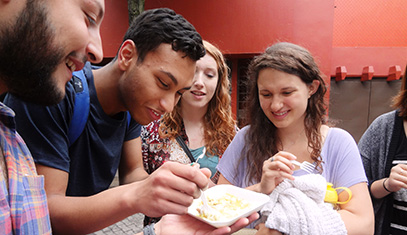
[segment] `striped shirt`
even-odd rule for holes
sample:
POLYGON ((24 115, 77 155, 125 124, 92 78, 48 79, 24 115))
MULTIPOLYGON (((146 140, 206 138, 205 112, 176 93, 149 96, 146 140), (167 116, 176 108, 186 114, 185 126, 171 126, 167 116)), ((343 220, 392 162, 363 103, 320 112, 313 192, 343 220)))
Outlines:
MULTIPOLYGON (((4 174, 0 174, 0 234, 52 234, 46 197, 43 176, 37 175, 33 159, 25 143, 16 131, 15 127, 14 112, 2 103, 0 103, 0 140, 1 152, 0 157, 5 158, 5 168, 9 171, 5 179, 4 174)), ((5 170, 3 165, 1 169, 5 170)))
MULTIPOLYGON (((406 221, 407 213, 407 189, 403 188, 398 191, 393 193, 393 199, 394 197, 393 205, 393 209, 391 214, 390 225, 390 234, 394 235, 403 234, 407 234, 407 219, 406 221)), ((404 128, 401 128, 401 134, 398 141, 396 153, 392 162, 392 167, 393 167, 399 164, 407 164, 407 140, 404 128)))

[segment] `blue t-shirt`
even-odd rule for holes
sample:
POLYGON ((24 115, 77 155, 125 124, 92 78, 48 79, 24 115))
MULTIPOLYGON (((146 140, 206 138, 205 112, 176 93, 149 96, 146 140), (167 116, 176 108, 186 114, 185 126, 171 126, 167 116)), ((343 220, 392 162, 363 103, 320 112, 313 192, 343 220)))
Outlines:
POLYGON ((132 119, 128 126, 127 114, 122 112, 113 117, 107 115, 103 110, 97 98, 91 66, 88 62, 84 69, 85 75, 88 83, 90 99, 90 108, 88 120, 82 133, 76 141, 69 148, 68 129, 73 113, 73 108, 75 97, 75 91, 70 81, 66 86, 66 96, 59 104, 47 107, 24 102, 11 95, 7 95, 4 102, 15 111, 16 115, 17 130, 27 143, 36 163, 68 172, 69 178, 66 196, 88 196, 101 192, 109 187, 119 166, 123 143, 136 138, 140 136, 140 125, 132 119))

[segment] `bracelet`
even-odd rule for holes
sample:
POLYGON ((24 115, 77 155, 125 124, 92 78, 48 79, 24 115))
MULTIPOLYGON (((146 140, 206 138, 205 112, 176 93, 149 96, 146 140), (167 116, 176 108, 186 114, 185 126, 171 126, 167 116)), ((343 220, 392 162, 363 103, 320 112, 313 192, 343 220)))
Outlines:
POLYGON ((150 224, 144 227, 143 230, 143 234, 146 235, 156 235, 155 232, 154 227, 155 223, 151 223, 153 224, 150 224))
POLYGON ((383 187, 387 192, 392 193, 393 193, 393 192, 387 189, 385 185, 385 183, 388 179, 387 177, 383 182, 383 187))

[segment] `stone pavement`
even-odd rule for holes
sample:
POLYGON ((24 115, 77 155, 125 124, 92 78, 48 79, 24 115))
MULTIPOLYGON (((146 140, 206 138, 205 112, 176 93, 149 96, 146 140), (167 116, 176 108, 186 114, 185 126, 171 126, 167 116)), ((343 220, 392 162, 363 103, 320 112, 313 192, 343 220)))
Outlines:
MULTIPOLYGON (((135 234, 142 231, 144 215, 142 214, 136 214, 134 215, 129 217, 121 221, 102 230, 101 230, 91 234, 93 235, 128 235, 135 234)), ((245 229, 245 228, 237 232, 233 233, 233 235, 254 235, 257 231, 258 230, 250 229, 245 229)))
MULTIPOLYGON (((128 235, 137 233, 142 231, 143 225, 144 215, 142 214, 135 214, 127 218, 101 230, 94 233, 91 234, 93 235, 128 235)), ((119 185, 118 175, 116 173, 116 175, 110 187, 115 187, 119 185)))
POLYGON ((144 215, 142 214, 136 214, 131 216, 108 227, 94 233, 91 234, 93 235, 128 235, 135 234, 142 231, 144 215))

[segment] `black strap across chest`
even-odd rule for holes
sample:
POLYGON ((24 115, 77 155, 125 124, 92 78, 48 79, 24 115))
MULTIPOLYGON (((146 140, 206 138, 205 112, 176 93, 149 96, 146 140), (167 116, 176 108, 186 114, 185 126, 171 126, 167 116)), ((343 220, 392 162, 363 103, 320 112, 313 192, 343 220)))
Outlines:
POLYGON ((195 160, 192 155, 192 154, 189 149, 186 145, 184 141, 181 136, 177 136, 176 139, 177 141, 180 145, 184 151, 187 155, 191 162, 191 163, 195 161, 195 160))

